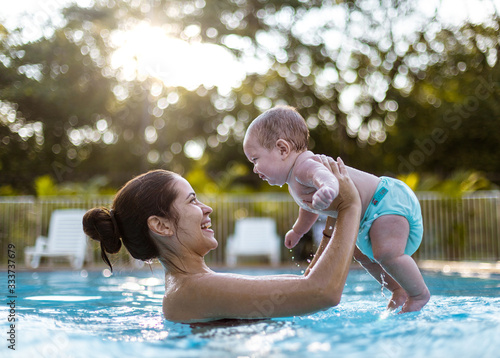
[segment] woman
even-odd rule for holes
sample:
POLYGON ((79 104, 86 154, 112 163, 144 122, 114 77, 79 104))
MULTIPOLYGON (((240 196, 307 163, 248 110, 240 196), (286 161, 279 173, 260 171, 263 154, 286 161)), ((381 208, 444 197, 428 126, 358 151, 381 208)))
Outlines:
POLYGON ((101 243, 103 259, 111 266, 105 252, 114 253, 119 252, 122 242, 133 257, 142 260, 159 259, 166 271, 163 304, 163 312, 166 319, 178 322, 200 322, 228 318, 247 319, 291 316, 311 313, 329 308, 339 303, 353 255, 360 217, 361 205, 359 197, 342 161, 323 157, 323 163, 333 171, 340 183, 340 195, 332 204, 338 214, 334 232, 328 219, 320 248, 304 275, 249 276, 214 272, 204 263, 204 256, 218 246, 210 221, 211 208, 198 201, 190 184, 183 178, 175 173, 159 170, 149 172, 131 180, 117 193, 110 211, 104 208, 95 208, 88 211, 83 220, 84 229, 87 235, 101 243))

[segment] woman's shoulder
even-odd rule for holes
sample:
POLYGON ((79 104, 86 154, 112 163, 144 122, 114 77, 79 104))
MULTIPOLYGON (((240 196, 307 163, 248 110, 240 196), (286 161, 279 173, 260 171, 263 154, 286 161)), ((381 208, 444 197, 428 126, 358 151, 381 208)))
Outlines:
POLYGON ((189 312, 189 304, 193 298, 200 294, 203 288, 196 284, 203 281, 203 278, 210 280, 210 274, 167 274, 165 278, 165 293, 163 299, 162 305, 164 317, 168 320, 173 321, 185 321, 189 317, 185 314, 189 312))
POLYGON ((197 321, 204 316, 204 298, 211 295, 211 291, 219 292, 223 291, 224 287, 230 287, 233 280, 238 280, 235 274, 211 272, 204 272, 206 273, 189 274, 167 275, 165 282, 165 294, 163 298, 163 314, 167 320, 182 322, 197 321))

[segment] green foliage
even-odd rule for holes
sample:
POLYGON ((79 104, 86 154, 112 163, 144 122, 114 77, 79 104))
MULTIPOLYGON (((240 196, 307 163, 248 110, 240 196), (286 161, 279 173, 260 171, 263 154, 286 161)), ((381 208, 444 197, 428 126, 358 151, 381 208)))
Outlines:
POLYGON ((37 196, 44 196, 55 195, 59 192, 58 191, 56 187, 56 184, 50 175, 45 175, 35 179, 35 188, 37 196))
POLYGON ((186 179, 191 185, 195 191, 195 192, 199 192, 207 194, 215 194, 219 192, 219 189, 217 185, 212 179, 208 177, 207 173, 200 167, 191 170, 185 177, 186 179))
POLYGON ((52 196, 57 195, 64 196, 79 195, 77 196, 102 195, 114 195, 117 189, 108 187, 109 181, 105 176, 96 176, 91 178, 85 182, 66 182, 58 183, 49 175, 43 175, 35 179, 35 188, 37 197, 46 196, 52 196))
POLYGON ((420 180, 420 176, 416 173, 413 172, 406 175, 401 175, 397 178, 399 179, 406 183, 413 191, 417 191, 417 188, 420 180))
MULTIPOLYGON (((284 189, 270 187, 253 174, 241 148, 244 131, 253 118, 269 107, 279 104, 294 105, 307 121, 311 134, 311 150, 343 158, 347 164, 376 174, 403 175, 410 173, 443 181, 457 170, 483 173, 485 179, 500 184, 500 162, 497 158, 500 112, 499 90, 500 66, 497 61, 499 20, 497 14, 482 24, 464 24, 457 28, 444 24, 438 16, 427 18, 413 1, 386 2, 354 1, 222 1, 210 2, 162 0, 138 7, 136 2, 94 2, 87 9, 73 5, 63 10, 64 25, 48 37, 31 42, 19 41, 22 29, 8 30, 0 25, 0 186, 21 193, 98 191, 115 189, 134 176, 150 169, 165 168, 188 176, 198 191, 210 193, 284 189), (239 87, 226 92, 214 87, 191 89, 169 87, 153 75, 128 74, 110 63, 117 46, 112 42, 113 35, 140 23, 163 27, 172 36, 194 43, 210 43, 226 47, 239 59, 252 54, 269 62, 267 71, 248 74, 239 87), (191 159, 184 153, 189 140, 197 143, 205 150, 200 160, 191 159), (415 29, 402 32, 396 30, 405 21, 417 24, 415 29), (96 177, 106 178, 106 185, 67 184, 91 182, 96 177)), ((471 181, 470 188, 484 187, 481 181, 471 181)))
POLYGON ((225 170, 221 176, 215 178, 211 178, 205 169, 203 161, 199 161, 201 162, 188 172, 185 177, 190 183, 196 192, 203 193, 208 195, 234 192, 235 193, 247 193, 253 191, 251 186, 240 180, 240 179, 250 175, 248 166, 238 162, 232 162, 227 165, 225 170))
POLYGON ((437 191, 443 193, 446 197, 453 198, 460 198, 465 194, 481 190, 494 190, 499 188, 495 184, 491 183, 483 173, 474 171, 467 171, 457 170, 448 177, 444 179, 434 174, 426 174, 420 175, 415 172, 399 176, 398 178, 406 183, 413 191, 437 191))
POLYGON ((0 196, 11 196, 18 195, 18 192, 10 185, 3 185, 1 186, 0 187, 0 196))

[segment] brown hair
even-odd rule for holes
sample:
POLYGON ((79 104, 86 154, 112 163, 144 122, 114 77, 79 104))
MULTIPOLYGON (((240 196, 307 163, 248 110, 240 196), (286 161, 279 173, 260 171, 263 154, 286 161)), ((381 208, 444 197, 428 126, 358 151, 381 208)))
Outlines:
MULTIPOLYGON (((101 244, 101 255, 112 271, 112 266, 105 252, 112 254, 116 253, 120 250, 122 243, 134 258, 146 261, 159 257, 159 248, 151 237, 147 221, 150 216, 157 216, 162 217, 178 222, 178 214, 173 208, 173 204, 178 194, 174 187, 178 174, 164 170, 154 170, 136 177, 125 184, 115 196, 111 210, 101 207, 92 209, 86 212, 83 219, 83 229, 87 235, 101 244)), ((182 272, 178 267, 168 267, 182 272)), ((176 255, 171 252, 166 255, 176 255)))
POLYGON ((287 141, 291 144, 293 150, 298 151, 302 151, 307 150, 309 135, 309 131, 304 119, 295 108, 288 106, 278 106, 268 110, 256 118, 250 125, 247 131, 247 135, 251 134, 255 135, 260 145, 269 150, 274 147, 278 139, 283 139, 287 141))

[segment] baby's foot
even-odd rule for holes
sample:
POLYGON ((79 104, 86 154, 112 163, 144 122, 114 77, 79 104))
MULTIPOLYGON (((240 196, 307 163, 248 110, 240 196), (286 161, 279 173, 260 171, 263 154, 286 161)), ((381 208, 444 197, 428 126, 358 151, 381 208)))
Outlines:
POLYGON ((399 289, 394 290, 392 294, 392 296, 388 304, 387 309, 392 311, 403 305, 407 300, 409 296, 408 295, 406 291, 402 288, 397 288, 399 289))
POLYGON ((419 295, 413 296, 408 297, 400 312, 398 313, 402 313, 418 311, 422 309, 429 300, 430 298, 430 293, 427 288, 425 291, 419 295))

